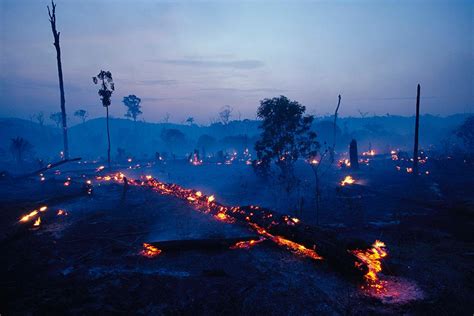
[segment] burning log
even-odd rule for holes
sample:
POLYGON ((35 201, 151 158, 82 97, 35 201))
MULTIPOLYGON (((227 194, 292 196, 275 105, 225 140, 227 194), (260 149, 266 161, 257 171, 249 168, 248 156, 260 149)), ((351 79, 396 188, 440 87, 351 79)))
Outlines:
MULTIPOLYGON (((340 236, 334 231, 325 230, 301 223, 299 219, 285 215, 279 215, 267 209, 256 206, 236 206, 232 207, 223 205, 217 202, 213 196, 207 196, 198 191, 184 188, 176 184, 163 183, 150 176, 146 176, 139 180, 128 181, 130 185, 141 186, 147 186, 161 194, 173 196, 188 202, 197 210, 206 214, 213 215, 216 220, 229 221, 246 225, 255 231, 261 236, 299 255, 320 261, 322 259, 334 268, 347 276, 361 280, 366 280, 366 275, 371 271, 377 271, 371 266, 374 262, 369 262, 360 256, 360 251, 370 251, 374 247, 363 241, 349 240, 340 236)), ((166 247, 178 249, 201 247, 207 247, 206 242, 192 241, 169 241, 171 242, 154 243, 150 244, 160 250, 166 247)), ((113 179, 119 182, 123 175, 117 174, 108 177, 109 181, 113 179)), ((382 258, 378 258, 375 262, 379 264, 382 258)), ((228 247, 232 245, 228 243, 224 246, 228 247)), ((242 240, 233 240, 234 243, 242 240)), ((212 243, 217 243, 214 239, 212 243)))
MULTIPOLYGON (((367 265, 350 250, 358 249, 370 249, 370 244, 360 241, 356 242, 344 240, 335 233, 308 225, 304 225, 296 218, 278 215, 270 210, 256 206, 228 207, 216 202, 213 196, 207 196, 198 191, 185 189, 175 184, 168 184, 162 183, 148 175, 144 181, 136 181, 136 185, 148 185, 162 194, 175 196, 187 201, 203 212, 214 216, 220 221, 218 214, 223 214, 237 222, 247 224, 260 235, 300 255, 317 260, 324 259, 342 273, 360 278, 369 271, 367 265)), ((162 249, 158 244, 158 249, 162 249)))
POLYGON ((165 252, 170 251, 180 251, 197 250, 195 249, 204 250, 227 249, 241 242, 248 242, 258 240, 258 237, 254 236, 249 236, 245 237, 233 238, 218 239, 220 238, 202 239, 174 240, 151 242, 147 243, 165 252))

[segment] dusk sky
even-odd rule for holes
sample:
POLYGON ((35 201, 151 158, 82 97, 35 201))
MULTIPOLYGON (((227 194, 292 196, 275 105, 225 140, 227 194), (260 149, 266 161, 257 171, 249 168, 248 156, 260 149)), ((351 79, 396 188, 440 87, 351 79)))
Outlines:
MULTIPOLYGON (((88 110, 91 117, 104 116, 104 111, 91 78, 102 69, 112 71, 117 88, 112 98, 111 114, 121 118, 126 110, 121 101, 124 95, 135 94, 142 99, 143 119, 150 122, 161 121, 167 112, 171 114, 171 121, 180 122, 190 115, 199 123, 207 124, 224 104, 235 108, 234 118, 254 118, 259 100, 283 94, 306 105, 309 113, 323 115, 334 111, 338 93, 342 95, 341 116, 359 116, 358 111, 381 114, 413 115, 417 82, 422 85, 422 112, 444 115, 474 111, 473 58, 473 1, 294 1, 290 2, 258 1, 217 1, 213 2, 193 1, 166 2, 158 1, 87 1, 57 0, 57 25, 60 32, 67 112, 71 116, 79 107, 88 110)), ((31 113, 42 111, 47 115, 60 110, 55 50, 46 7, 48 0, 0 0, 0 116, 28 118, 31 113)))

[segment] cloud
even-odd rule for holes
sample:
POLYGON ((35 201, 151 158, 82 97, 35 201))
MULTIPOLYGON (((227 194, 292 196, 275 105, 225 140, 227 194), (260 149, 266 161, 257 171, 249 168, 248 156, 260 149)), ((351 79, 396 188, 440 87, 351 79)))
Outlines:
POLYGON ((162 60, 150 60, 153 62, 159 62, 171 65, 182 66, 194 67, 209 68, 222 68, 245 69, 254 69, 259 68, 264 66, 263 62, 259 60, 251 60, 253 59, 244 60, 199 60, 191 58, 189 59, 184 59, 162 60))
POLYGON ((137 84, 142 85, 147 85, 145 86, 154 85, 173 85, 178 83, 178 81, 176 80, 171 80, 157 79, 155 80, 146 80, 138 81, 137 84))
POLYGON ((284 89, 266 88, 255 88, 249 89, 229 88, 202 88, 201 91, 217 91, 234 92, 255 93, 263 92, 268 93, 276 93, 284 92, 288 91, 284 89))

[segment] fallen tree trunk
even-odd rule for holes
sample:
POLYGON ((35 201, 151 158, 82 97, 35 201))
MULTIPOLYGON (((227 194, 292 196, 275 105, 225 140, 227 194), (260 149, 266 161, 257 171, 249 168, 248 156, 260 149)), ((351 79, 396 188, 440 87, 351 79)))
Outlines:
MULTIPOLYGON (((343 274, 360 279, 369 271, 366 263, 361 261, 352 251, 357 249, 366 250, 370 249, 371 245, 363 241, 358 241, 340 236, 336 231, 319 228, 301 223, 298 219, 276 213, 270 210, 256 206, 229 207, 216 202, 213 198, 206 196, 195 190, 185 189, 175 184, 166 184, 151 178, 146 183, 163 194, 171 195, 187 201, 203 212, 214 216, 219 219, 224 220, 228 217, 235 221, 248 226, 264 237, 268 237, 281 245, 278 241, 279 236, 306 248, 302 251, 313 250, 334 268, 343 274), (268 234, 272 235, 276 238, 271 238, 268 234)), ((300 246, 296 245, 297 251, 300 246)), ((141 180, 136 183, 141 184, 141 180)), ((296 247, 288 247, 294 249, 296 247)))
POLYGON ((46 171, 53 168, 57 167, 61 165, 70 162, 79 161, 83 158, 77 157, 79 158, 66 159, 55 163, 51 163, 47 165, 47 166, 30 173, 25 175, 20 176, 17 178, 26 178, 37 175, 46 171))
POLYGON ((247 236, 245 237, 230 238, 220 239, 219 238, 203 239, 174 240, 163 241, 149 242, 149 244, 163 251, 174 251, 197 250, 205 250, 224 249, 233 246, 237 243, 243 241, 258 240, 259 236, 247 236))

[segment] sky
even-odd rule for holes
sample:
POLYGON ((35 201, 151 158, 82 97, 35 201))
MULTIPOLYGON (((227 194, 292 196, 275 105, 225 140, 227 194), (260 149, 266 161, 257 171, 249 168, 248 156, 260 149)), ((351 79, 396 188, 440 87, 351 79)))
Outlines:
MULTIPOLYGON (((233 119, 254 118, 261 99, 284 95, 305 105, 309 114, 324 115, 334 112, 338 94, 342 95, 340 116, 359 116, 360 112, 381 115, 414 115, 416 84, 421 83, 421 112, 442 115, 474 111, 473 54, 474 30, 474 1, 444 1, 241 1, 57 0, 57 27, 60 33, 67 113, 71 116, 76 109, 86 109, 92 118, 106 115, 91 78, 102 69, 112 71, 116 89, 112 97, 111 115, 122 118, 126 110, 121 98, 133 93, 142 99, 143 120, 158 123, 169 113, 170 121, 179 123, 191 116, 201 125, 215 120, 220 108, 228 104, 234 109, 233 119)), ((0 116, 28 118, 33 114, 42 111, 47 115, 60 110, 56 55, 46 7, 50 2, 41 0, 0 0, 0 116)))

